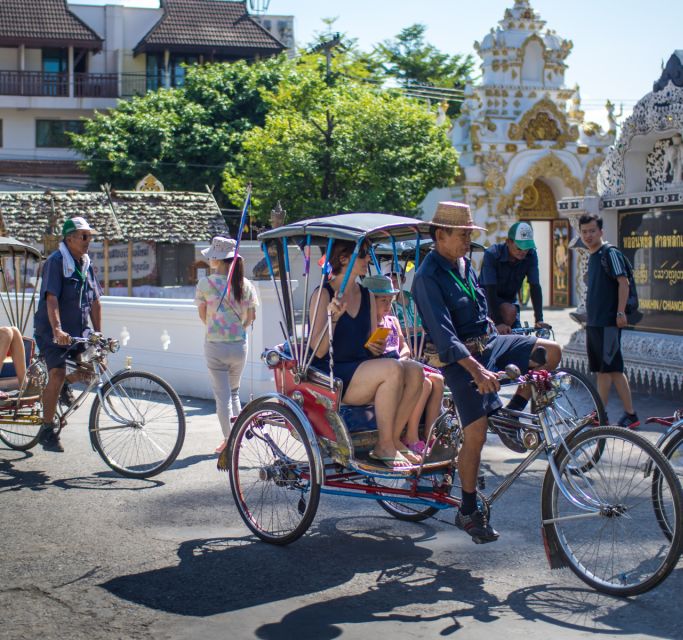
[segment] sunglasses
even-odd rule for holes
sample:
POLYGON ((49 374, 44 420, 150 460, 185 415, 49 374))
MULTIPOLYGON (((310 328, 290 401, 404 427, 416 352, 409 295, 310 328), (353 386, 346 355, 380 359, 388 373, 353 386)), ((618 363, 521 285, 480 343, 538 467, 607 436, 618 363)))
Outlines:
POLYGON ((80 234, 76 234, 77 238, 83 241, 87 241, 88 242, 92 240, 92 234, 82 233, 80 234))

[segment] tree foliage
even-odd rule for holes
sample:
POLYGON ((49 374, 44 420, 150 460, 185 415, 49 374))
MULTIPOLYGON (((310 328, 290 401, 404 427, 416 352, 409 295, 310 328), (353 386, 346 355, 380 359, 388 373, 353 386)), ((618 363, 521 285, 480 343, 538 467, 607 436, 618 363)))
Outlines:
POLYGON ((269 95, 269 110, 264 126, 254 128, 244 136, 241 156, 226 167, 223 190, 230 200, 239 201, 248 181, 254 182, 253 209, 260 219, 266 219, 268 213, 279 199, 287 211, 289 220, 348 211, 380 211, 415 214, 421 201, 430 189, 452 183, 456 168, 456 154, 447 137, 445 129, 436 125, 434 115, 421 104, 403 97, 399 93, 376 89, 372 84, 348 80, 334 83, 312 60, 305 60, 285 73, 279 87, 269 95))
MULTIPOLYGON (((373 52, 373 58, 378 61, 386 76, 395 78, 400 85, 405 87, 413 83, 449 88, 464 89, 467 82, 471 77, 475 61, 471 55, 447 55, 425 41, 426 25, 416 24, 405 28, 393 39, 384 41, 376 46, 373 52)), ((453 103, 448 110, 449 116, 459 113, 459 105, 453 103)))
POLYGON ((288 63, 284 58, 276 58, 253 64, 242 62, 187 67, 186 83, 182 88, 157 90, 121 103, 116 108, 104 113, 97 113, 93 119, 85 122, 84 133, 72 135, 72 146, 85 157, 81 164, 94 184, 110 183, 114 186, 129 188, 150 171, 170 189, 203 190, 205 185, 219 185, 226 160, 240 153, 242 137, 255 126, 262 125, 268 108, 262 97, 262 91, 271 89, 278 85, 284 68, 288 63))

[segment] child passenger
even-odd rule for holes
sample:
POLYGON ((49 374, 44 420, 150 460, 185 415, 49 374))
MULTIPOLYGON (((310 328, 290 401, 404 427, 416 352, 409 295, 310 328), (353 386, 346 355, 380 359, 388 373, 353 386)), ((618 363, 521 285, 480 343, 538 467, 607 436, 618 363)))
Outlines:
MULTIPOLYGON (((390 330, 385 343, 385 357, 401 359, 407 359, 411 357, 410 350, 402 331, 398 318, 392 314, 392 304, 398 291, 388 276, 376 275, 367 277, 362 281, 362 285, 374 294, 376 306, 377 326, 386 328, 390 330)), ((425 413, 425 424, 427 428, 433 424, 442 411, 442 403, 444 387, 444 379, 439 373, 429 368, 425 368, 423 386, 421 395, 407 421, 406 432, 402 442, 413 452, 419 455, 423 455, 427 444, 419 438, 418 428, 423 412, 425 413)))

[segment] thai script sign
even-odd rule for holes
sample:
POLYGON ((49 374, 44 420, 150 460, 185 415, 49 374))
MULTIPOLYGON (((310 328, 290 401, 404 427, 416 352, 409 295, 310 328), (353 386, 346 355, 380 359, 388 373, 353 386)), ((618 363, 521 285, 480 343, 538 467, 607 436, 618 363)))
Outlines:
MULTIPOLYGON (((134 282, 148 279, 156 274, 156 257, 155 244, 151 242, 134 242, 132 246, 132 277, 134 282)), ((109 282, 126 281, 128 276, 128 244, 109 244, 109 282)), ((102 283, 104 279, 104 249, 102 243, 92 243, 89 249, 89 254, 98 278, 102 283)))
POLYGON ((683 209, 652 209, 654 210, 621 212, 619 216, 619 245, 634 266, 634 278, 638 290, 640 309, 644 315, 643 320, 635 328, 639 330, 661 332, 683 335, 683 323, 680 315, 683 310, 683 209))

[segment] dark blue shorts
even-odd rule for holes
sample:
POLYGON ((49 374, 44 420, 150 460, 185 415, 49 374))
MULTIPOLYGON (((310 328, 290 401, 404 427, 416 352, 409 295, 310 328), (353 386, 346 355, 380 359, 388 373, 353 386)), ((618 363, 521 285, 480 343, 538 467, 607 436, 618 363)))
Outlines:
POLYGON ((55 344, 46 344, 41 340, 36 337, 36 341, 40 354, 45 360, 47 365, 48 371, 55 368, 65 368, 66 364, 66 357, 72 357, 84 350, 85 345, 80 344, 69 347, 60 346, 55 344))
MULTIPOLYGON (((460 364, 454 363, 442 369, 445 381, 451 392, 455 406, 463 426, 467 426, 480 418, 488 415, 502 406, 498 394, 492 393, 481 395, 472 384, 472 377, 460 364)), ((492 337, 482 355, 475 357, 487 369, 495 372, 504 370, 505 366, 509 364, 516 364, 524 374, 527 370, 531 353, 537 340, 535 336, 499 335, 492 337)))

